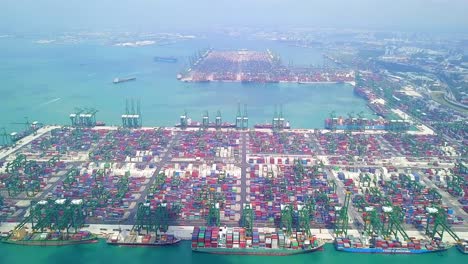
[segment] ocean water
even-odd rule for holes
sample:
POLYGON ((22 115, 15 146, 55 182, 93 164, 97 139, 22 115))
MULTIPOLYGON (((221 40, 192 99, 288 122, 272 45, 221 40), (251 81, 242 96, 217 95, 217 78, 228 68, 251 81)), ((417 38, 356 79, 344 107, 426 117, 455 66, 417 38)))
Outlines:
POLYGON ((279 42, 229 37, 210 36, 198 39, 187 40, 164 46, 153 45, 137 47, 125 47, 115 46, 115 40, 85 38, 77 42, 58 41, 44 44, 36 43, 45 37, 35 36, 13 36, 0 38, 0 127, 6 127, 9 131, 24 129, 19 125, 13 125, 12 122, 23 122, 26 118, 49 124, 69 124, 68 116, 77 107, 98 109, 97 119, 104 121, 108 124, 120 125, 120 115, 124 112, 126 99, 140 99, 144 126, 171 126, 178 122, 179 117, 185 109, 193 120, 200 120, 203 112, 208 110, 213 120, 217 110, 221 110, 224 121, 234 122, 238 102, 247 105, 251 127, 256 123, 271 122, 275 104, 282 104, 284 115, 294 128, 322 128, 324 119, 334 110, 340 115, 345 115, 352 111, 356 113, 362 111, 370 117, 371 113, 367 108, 364 100, 353 95, 352 86, 347 84, 252 84, 230 83, 183 83, 176 79, 177 73, 186 67, 187 58, 198 50, 209 47, 217 49, 243 49, 264 50, 268 48, 280 55, 285 64, 292 62, 296 65, 323 65, 323 51, 317 48, 305 48, 295 47, 279 42), (179 58, 178 63, 153 63, 153 56, 175 56, 179 58), (113 85, 112 80, 117 77, 137 77, 136 81, 113 85))
POLYGON ((235 256, 192 253, 189 242, 185 241, 176 246, 158 248, 138 247, 125 247, 107 246, 103 240, 98 244, 94 244, 60 247, 44 247, 24 246, 0 244, 0 263, 9 263, 60 264, 64 263, 71 264, 78 264, 111 263, 115 264, 161 263, 199 263, 235 264, 239 263, 254 264, 262 263, 275 264, 285 263, 324 264, 353 263, 364 264, 401 264, 408 263, 441 264, 445 263, 456 264, 466 263, 467 257, 454 248, 442 253, 415 255, 385 255, 359 254, 336 252, 331 244, 326 245, 323 251, 300 255, 278 257, 270 256, 235 256))

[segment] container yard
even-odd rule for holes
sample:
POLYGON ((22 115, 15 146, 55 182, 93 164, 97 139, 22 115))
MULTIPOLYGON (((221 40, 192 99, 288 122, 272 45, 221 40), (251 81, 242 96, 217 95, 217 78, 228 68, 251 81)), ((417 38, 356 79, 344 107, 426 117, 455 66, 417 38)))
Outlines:
POLYGON ((209 50, 202 54, 197 54, 191 61, 191 66, 187 69, 185 73, 179 73, 176 78, 184 82, 209 82, 213 81, 232 82, 255 83, 278 83, 278 82, 303 84, 312 83, 349 83, 354 84, 354 72, 350 71, 333 69, 324 69, 305 67, 289 67, 282 65, 279 56, 269 50, 265 51, 254 51, 242 49, 235 51, 225 51, 209 50))
MULTIPOLYGON (((430 252, 442 250, 465 234, 467 223, 467 165, 459 161, 458 147, 437 136, 395 132, 308 130, 289 130, 226 128, 141 128, 127 129, 112 127, 79 128, 43 127, 23 143, 2 152, 0 215, 5 222, 20 223, 30 216, 31 209, 38 201, 81 200, 86 224, 111 224, 118 230, 105 238, 110 245, 135 245, 158 246, 176 244, 180 239, 168 232, 170 226, 196 226, 199 234, 205 225, 203 245, 196 243, 195 251, 225 254, 224 249, 238 247, 225 240, 236 233, 248 232, 238 246, 241 254, 259 253, 277 255, 291 254, 290 250, 317 250, 303 245, 314 245, 314 235, 331 232, 336 238, 335 245, 338 250, 351 251, 378 243, 380 248, 390 248, 398 252, 420 247, 430 252), (421 241, 410 240, 405 244, 397 242, 410 239, 406 232, 419 232, 421 241), (365 231, 366 237, 346 235, 348 229, 365 231), (387 211, 389 206, 398 212, 398 218, 387 211), (130 230, 119 229, 120 225, 131 225, 130 230), (272 253, 271 248, 287 251, 272 253), (318 230, 318 234, 309 234, 311 229, 318 230), (279 242, 280 233, 286 238, 279 242), (269 237, 268 243, 260 237, 269 237)), ((52 221, 46 228, 47 237, 52 237, 53 225, 52 221)))

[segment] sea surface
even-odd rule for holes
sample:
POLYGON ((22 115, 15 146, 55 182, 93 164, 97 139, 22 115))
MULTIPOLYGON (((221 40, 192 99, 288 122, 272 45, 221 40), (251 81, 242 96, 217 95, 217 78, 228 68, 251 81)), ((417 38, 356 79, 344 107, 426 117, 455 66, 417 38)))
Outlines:
POLYGON ((282 104, 284 117, 291 122, 292 128, 323 128, 324 120, 333 111, 344 116, 353 110, 355 114, 362 111, 369 117, 373 116, 364 100, 354 95, 352 86, 347 84, 253 84, 231 83, 183 83, 176 79, 176 74, 187 67, 188 57, 205 48, 266 50, 267 48, 280 55, 283 63, 304 66, 314 65, 318 66, 323 65, 323 50, 319 47, 306 48, 293 46, 283 42, 253 39, 247 39, 242 37, 204 36, 198 38, 181 40, 169 45, 151 45, 135 47, 116 46, 116 43, 142 41, 144 37, 137 38, 109 36, 90 37, 74 36, 47 36, 33 35, 0 37, 0 128, 5 127, 10 131, 22 130, 23 126, 14 123, 23 123, 26 116, 30 122, 35 120, 49 124, 70 124, 69 115, 77 108, 94 108, 98 110, 97 119, 113 125, 120 125, 120 115, 124 113, 126 99, 140 100, 144 126, 172 126, 179 122, 179 116, 186 110, 192 119, 201 121, 201 115, 208 110, 212 121, 217 111, 221 111, 224 121, 234 122, 238 103, 247 105, 250 124, 270 122, 273 116, 275 105, 282 104), (179 59, 177 63, 158 63, 153 61, 153 56, 175 56, 179 59), (113 79, 118 77, 137 77, 136 81, 117 84, 112 83, 113 79))
POLYGON ((58 247, 44 247, 9 245, 0 245, 0 263, 7 263, 11 264, 22 263, 47 264, 63 263, 70 264, 85 264, 104 263, 121 264, 155 263, 180 264, 189 263, 200 264, 204 263, 211 264, 235 264, 239 263, 254 264, 262 263, 273 264, 295 263, 312 264, 339 264, 344 263, 355 264, 402 264, 406 263, 419 264, 441 264, 445 263, 456 264, 466 263, 467 257, 454 248, 442 253, 434 253, 418 255, 387 255, 359 254, 336 252, 331 244, 327 244, 323 251, 302 255, 277 257, 273 256, 235 256, 192 253, 190 242, 185 241, 176 246, 158 248, 138 247, 127 247, 107 246, 103 240, 98 244, 94 244, 58 247))

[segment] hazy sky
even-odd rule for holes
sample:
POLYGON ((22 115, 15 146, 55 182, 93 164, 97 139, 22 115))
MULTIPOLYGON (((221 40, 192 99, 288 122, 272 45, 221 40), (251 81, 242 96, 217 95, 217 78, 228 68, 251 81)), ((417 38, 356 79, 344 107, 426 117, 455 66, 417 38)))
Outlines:
POLYGON ((325 27, 423 31, 435 31, 468 32, 468 0, 167 0, 163 1, 159 0, 0 0, 0 29, 14 32, 33 31, 47 32, 53 30, 65 30, 84 29, 99 30, 108 29, 141 30, 164 28, 209 29, 214 26, 260 26, 264 27, 289 26, 325 27))

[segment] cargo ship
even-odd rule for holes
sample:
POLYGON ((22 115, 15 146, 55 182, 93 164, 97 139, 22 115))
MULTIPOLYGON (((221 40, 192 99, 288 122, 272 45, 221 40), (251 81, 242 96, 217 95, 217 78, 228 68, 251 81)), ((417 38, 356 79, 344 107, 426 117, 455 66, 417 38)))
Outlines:
POLYGON ((465 240, 461 241, 458 245, 457 243, 457 247, 461 253, 462 252, 464 254, 468 254, 468 240, 465 240))
POLYGON ((143 235, 135 234, 126 234, 122 232, 111 235, 106 241, 108 245, 125 246, 145 246, 149 247, 158 246, 168 246, 178 244, 181 240, 173 235, 167 234, 158 235, 154 234, 147 234, 143 235))
MULTIPOLYGON (((264 124, 256 124, 255 123, 254 128, 263 129, 272 129, 274 128, 272 124, 270 123, 266 123, 264 124)), ((291 127, 289 122, 286 122, 282 128, 283 129, 290 129, 291 127)))
POLYGON ((195 227, 192 236, 192 251, 202 253, 233 255, 254 255, 281 256, 310 253, 322 249, 324 244, 314 236, 309 236, 301 232, 294 232, 289 236, 281 230, 265 228, 265 229, 254 229, 250 238, 246 234, 246 229, 237 227, 232 228, 228 227, 195 227))
POLYGON ((431 241, 425 240, 412 239, 409 241, 401 241, 389 240, 376 237, 370 238, 367 243, 363 243, 364 239, 351 237, 339 237, 335 239, 334 243, 336 250, 345 252, 358 253, 388 254, 418 254, 442 252, 447 250, 451 247, 436 239, 431 241))
POLYGON ((166 57, 156 56, 155 58, 154 56, 154 61, 157 62, 176 63, 178 60, 177 58, 172 56, 166 57))
POLYGON ((98 237, 94 235, 87 231, 80 231, 76 233, 51 232, 39 232, 29 233, 23 230, 15 230, 12 235, 8 238, 2 241, 4 243, 32 246, 60 246, 81 244, 85 244, 94 243, 98 242, 98 237))
POLYGON ((113 81, 114 84, 122 83, 124 82, 133 81, 137 79, 135 77, 131 77, 129 78, 115 78, 113 81))

